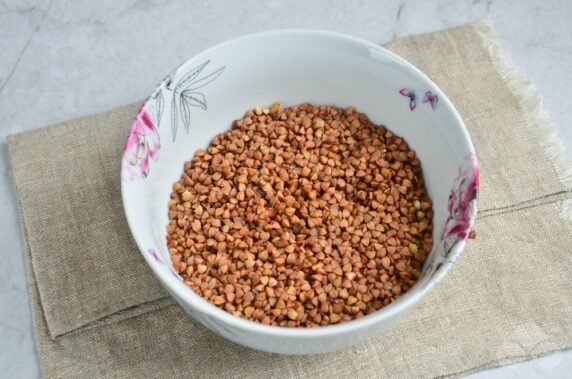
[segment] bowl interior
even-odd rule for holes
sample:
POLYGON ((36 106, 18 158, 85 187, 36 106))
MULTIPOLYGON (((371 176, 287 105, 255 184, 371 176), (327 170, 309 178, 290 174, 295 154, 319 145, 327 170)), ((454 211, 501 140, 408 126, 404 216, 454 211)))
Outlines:
POLYGON ((133 125, 126 146, 122 170, 122 188, 125 211, 136 242, 154 271, 168 288, 199 303, 212 313, 220 311, 199 298, 179 280, 170 267, 170 260, 165 241, 167 219, 167 204, 173 183, 180 178, 184 162, 192 157, 196 149, 206 147, 215 135, 230 128, 233 121, 255 106, 268 106, 276 100, 285 106, 306 102, 344 107, 352 105, 369 116, 374 123, 382 124, 405 139, 416 151, 422 163, 426 185, 434 207, 434 248, 424 268, 424 276, 406 296, 419 296, 441 277, 460 252, 475 217, 478 179, 474 150, 467 132, 457 112, 440 89, 418 70, 397 56, 373 44, 336 34, 312 31, 278 31, 244 37, 221 44, 195 56, 166 77, 143 106, 133 125))

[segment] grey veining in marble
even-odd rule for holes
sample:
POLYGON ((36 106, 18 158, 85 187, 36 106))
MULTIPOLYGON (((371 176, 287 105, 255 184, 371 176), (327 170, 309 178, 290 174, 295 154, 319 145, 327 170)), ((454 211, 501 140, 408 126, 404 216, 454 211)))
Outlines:
MULTIPOLYGON (((192 55, 214 44, 246 33, 279 28, 313 28, 337 31, 380 43, 411 34, 434 31, 487 17, 491 20, 502 42, 524 74, 535 84, 554 120, 568 158, 572 158, 572 97, 568 92, 572 79, 571 0, 538 1, 534 0, 413 0, 305 1, 255 0, 233 1, 102 0, 98 1, 30 0, 0 0, 0 263, 0 376, 8 378, 32 378, 40 375, 33 339, 17 211, 5 138, 9 134, 32 129, 91 113, 99 112, 144 98, 165 73, 192 55)), ((474 374, 479 378, 567 377, 572 370, 572 351, 555 353, 539 360, 474 374)))

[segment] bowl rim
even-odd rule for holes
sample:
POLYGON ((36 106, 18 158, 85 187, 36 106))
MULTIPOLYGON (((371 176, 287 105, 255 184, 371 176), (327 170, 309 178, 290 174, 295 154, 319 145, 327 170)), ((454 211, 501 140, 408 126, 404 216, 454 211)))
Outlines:
MULTIPOLYGON (((130 230, 140 252, 155 275, 168 290, 173 292, 178 299, 190 305, 193 310, 220 320, 225 324, 243 331, 271 337, 277 337, 286 336, 292 338, 305 339, 322 336, 332 336, 344 334, 358 330, 362 330, 391 319, 410 309, 420 301, 445 275, 461 253, 466 245, 466 240, 459 240, 450 255, 446 259, 450 264, 443 265, 442 269, 428 279, 424 286, 412 294, 410 290, 392 303, 366 316, 336 325, 320 326, 309 328, 296 328, 266 325, 238 317, 212 304, 189 288, 173 275, 169 275, 164 271, 159 269, 159 264, 151 258, 149 254, 144 254, 148 246, 143 246, 135 231, 135 220, 130 216, 126 206, 128 194, 121 180, 121 190, 123 207, 130 230)), ((175 68, 162 80, 156 85, 150 93, 154 93, 171 77, 175 75, 178 71, 200 55, 206 55, 211 51, 238 42, 281 35, 296 35, 319 36, 341 40, 381 52, 391 57, 408 70, 412 75, 425 82, 434 89, 439 98, 439 102, 451 112, 454 120, 460 128, 461 134, 477 164, 477 158, 475 148, 466 126, 456 108, 444 92, 423 72, 407 60, 377 44, 360 38, 337 32, 316 29, 298 28, 286 28, 252 33, 233 38, 214 45, 193 55, 175 68)), ((470 221, 472 227, 476 218, 476 212, 470 221)), ((150 98, 146 98, 141 107, 145 106, 150 98)))

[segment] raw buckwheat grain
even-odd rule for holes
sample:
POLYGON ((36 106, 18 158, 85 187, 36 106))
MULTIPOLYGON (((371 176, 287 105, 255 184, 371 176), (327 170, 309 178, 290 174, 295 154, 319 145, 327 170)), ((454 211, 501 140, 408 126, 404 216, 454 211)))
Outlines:
POLYGON ((213 304, 237 316, 265 324, 293 327, 321 326, 349 321, 371 313, 394 301, 410 289, 419 277, 422 265, 432 246, 432 217, 431 202, 425 189, 420 162, 404 140, 382 126, 373 125, 367 116, 350 107, 345 109, 307 104, 286 108, 275 102, 270 108, 255 108, 234 123, 232 129, 215 137, 207 150, 198 150, 191 161, 185 163, 182 178, 174 184, 169 205, 167 242, 174 267, 190 288, 213 304))

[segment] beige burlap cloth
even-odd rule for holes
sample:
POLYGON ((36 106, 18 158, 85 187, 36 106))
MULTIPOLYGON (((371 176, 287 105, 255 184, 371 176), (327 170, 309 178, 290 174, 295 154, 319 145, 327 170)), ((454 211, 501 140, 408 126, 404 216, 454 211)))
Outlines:
POLYGON ((145 265, 130 236, 121 205, 119 171, 123 141, 137 108, 136 104, 8 138, 21 217, 36 338, 43 373, 47 377, 322 377, 433 377, 459 374, 526 359, 572 346, 572 228, 563 210, 571 196, 570 173, 559 159, 559 148, 528 82, 516 76, 485 23, 478 23, 440 32, 404 38, 386 46, 421 68, 450 96, 466 122, 476 146, 482 170, 481 210, 477 224, 478 238, 471 243, 446 278, 412 314, 387 333, 357 347, 326 355, 298 357, 262 353, 228 342, 195 322, 170 300, 145 265))

